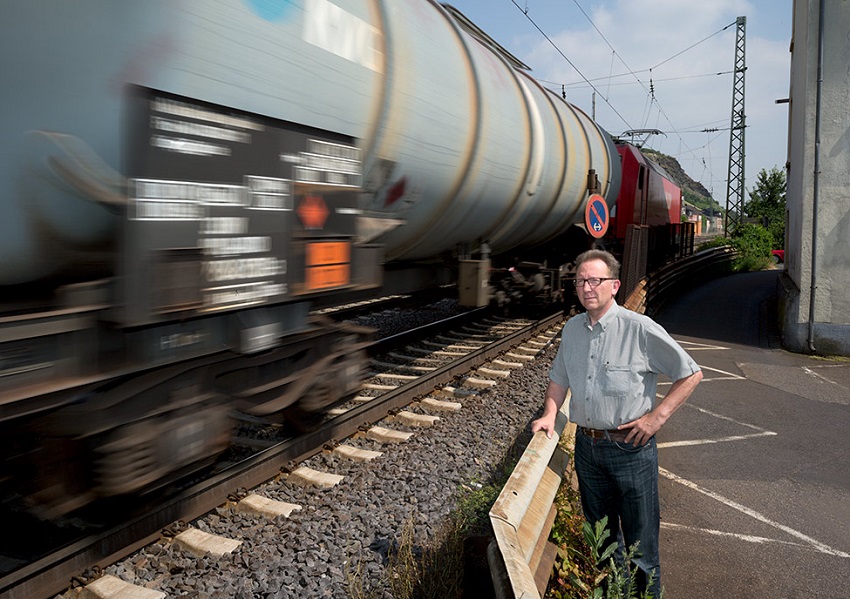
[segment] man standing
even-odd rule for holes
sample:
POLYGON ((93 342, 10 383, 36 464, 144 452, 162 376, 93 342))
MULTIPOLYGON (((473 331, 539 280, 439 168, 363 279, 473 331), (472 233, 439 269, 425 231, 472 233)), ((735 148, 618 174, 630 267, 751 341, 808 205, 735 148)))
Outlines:
POLYGON ((564 328, 560 348, 551 369, 542 417, 532 422, 532 433, 543 429, 550 438, 554 430, 556 415, 566 398, 567 388, 571 391, 569 418, 576 423, 575 464, 584 516, 592 524, 607 516, 611 540, 618 539, 621 549, 639 542, 639 556, 633 560, 639 591, 644 592, 650 574, 654 580, 649 590, 657 599, 661 589, 658 545, 660 522, 658 491, 658 460, 655 434, 691 394, 702 378, 702 371, 662 327, 649 318, 620 307, 613 298, 619 288, 619 264, 611 253, 592 249, 578 256, 575 283, 578 299, 587 312, 569 320, 564 328), (673 382, 663 399, 655 403, 658 373, 666 374, 673 382))

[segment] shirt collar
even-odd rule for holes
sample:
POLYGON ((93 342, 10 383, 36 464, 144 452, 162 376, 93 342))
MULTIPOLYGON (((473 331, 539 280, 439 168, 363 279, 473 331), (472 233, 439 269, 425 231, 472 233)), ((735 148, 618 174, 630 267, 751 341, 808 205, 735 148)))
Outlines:
MULTIPOLYGON (((602 330, 605 331, 620 309, 620 308, 615 299, 611 306, 597 323, 601 326, 602 330)), ((589 316, 585 311, 585 326, 588 330, 592 330, 589 316)))

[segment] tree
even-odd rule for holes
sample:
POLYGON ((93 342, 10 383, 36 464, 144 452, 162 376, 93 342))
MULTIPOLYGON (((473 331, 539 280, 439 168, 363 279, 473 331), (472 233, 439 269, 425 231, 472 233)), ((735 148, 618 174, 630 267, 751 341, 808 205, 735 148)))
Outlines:
POLYGON ((749 217, 758 218, 773 237, 775 246, 779 248, 784 247, 785 233, 786 183, 786 172, 774 166, 769 172, 763 169, 759 172, 756 185, 750 190, 750 200, 744 204, 744 214, 749 217))

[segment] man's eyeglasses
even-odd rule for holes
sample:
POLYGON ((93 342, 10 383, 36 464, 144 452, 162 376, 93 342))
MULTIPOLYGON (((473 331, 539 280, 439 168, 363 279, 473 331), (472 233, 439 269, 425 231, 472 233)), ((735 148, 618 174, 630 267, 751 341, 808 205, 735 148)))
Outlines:
POLYGON ((580 288, 584 287, 585 283, 589 284, 591 288, 595 288, 599 286, 603 281, 612 280, 616 278, 612 277, 601 278, 595 277, 593 278, 582 279, 578 278, 574 280, 575 287, 580 288))

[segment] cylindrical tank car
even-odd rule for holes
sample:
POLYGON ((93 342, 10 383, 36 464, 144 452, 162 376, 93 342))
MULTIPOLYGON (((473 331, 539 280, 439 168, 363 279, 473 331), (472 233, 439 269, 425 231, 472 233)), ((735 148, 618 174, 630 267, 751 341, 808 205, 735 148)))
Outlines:
POLYGON ((302 420, 357 389, 364 366, 364 331, 311 318, 311 301, 379 286, 382 264, 428 260, 466 248, 487 248, 495 255, 550 241, 581 220, 590 182, 611 206, 619 189, 620 159, 609 136, 582 112, 540 86, 508 54, 455 11, 429 0, 205 0, 125 2, 81 0, 71 3, 12 2, 5 7, 0 32, 3 88, 0 108, 0 435, 4 440, 1 480, 27 480, 27 495, 50 513, 62 513, 97 497, 133 493, 208 463, 227 445, 233 408, 261 418, 302 420))

